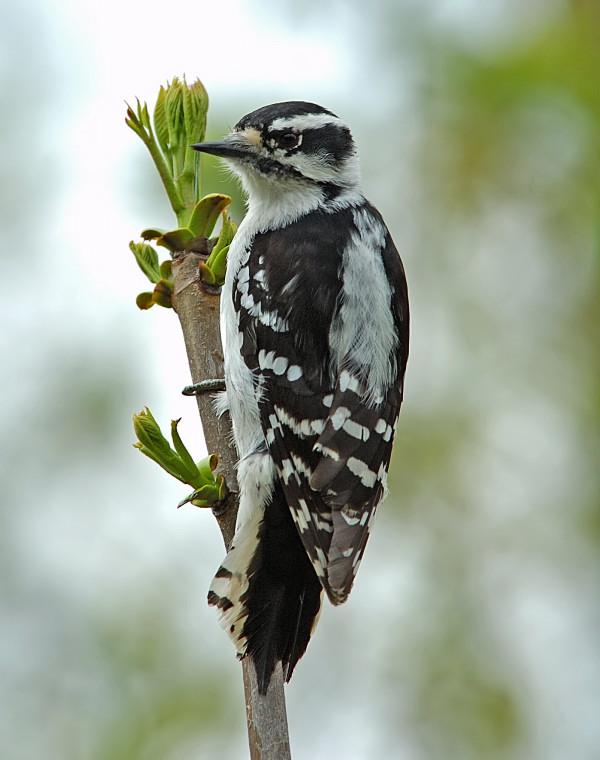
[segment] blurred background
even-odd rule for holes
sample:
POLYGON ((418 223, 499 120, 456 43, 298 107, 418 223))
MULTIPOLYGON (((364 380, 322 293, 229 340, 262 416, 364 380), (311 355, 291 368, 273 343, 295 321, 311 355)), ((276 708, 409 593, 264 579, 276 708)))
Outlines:
MULTIPOLYGON (((176 75, 202 79, 211 97, 208 137, 217 138, 247 111, 276 100, 303 99, 320 102, 350 123, 360 150, 366 194, 383 212, 406 264, 412 304, 412 341, 405 402, 390 476, 390 490, 348 605, 325 609, 317 632, 287 691, 291 744, 295 760, 565 760, 600 758, 600 350, 600 12, 596 0, 384 0, 185 2, 31 0, 0 7, 0 218, 2 225, 2 400, 0 550, 0 755, 7 760, 223 760, 248 757, 240 666, 204 597, 224 551, 213 516, 194 507, 174 508, 188 491, 132 448, 131 414, 147 404, 163 425, 182 415, 181 432, 198 459, 204 454, 195 403, 179 395, 189 376, 176 317, 168 310, 137 311, 134 297, 148 286, 127 247, 145 226, 173 227, 173 218, 142 142, 125 126, 125 100, 154 102, 160 84, 176 75)), ((231 191, 228 178, 207 158, 204 191, 231 191)))

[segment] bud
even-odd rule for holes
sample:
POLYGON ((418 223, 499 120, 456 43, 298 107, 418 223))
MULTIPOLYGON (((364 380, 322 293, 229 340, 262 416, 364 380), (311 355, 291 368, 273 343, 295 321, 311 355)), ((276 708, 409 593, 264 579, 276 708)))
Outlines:
POLYGON ((169 142, 169 136, 165 106, 165 100, 166 92, 165 88, 161 85, 155 106, 153 117, 154 128, 157 141, 163 154, 167 154, 169 142))
POLYGON ((145 448, 157 452, 167 452, 171 450, 168 442, 163 435, 157 422, 147 407, 139 413, 133 415, 133 420, 134 430, 138 438, 138 444, 133 444, 138 448, 145 448))
POLYGON ((165 86, 160 87, 153 115, 154 131, 151 126, 147 106, 137 101, 137 109, 128 107, 126 122, 146 144, 157 167, 180 226, 185 226, 190 218, 191 211, 200 197, 200 190, 195 181, 195 171, 198 159, 196 153, 188 146, 204 140, 209 97, 199 79, 189 86, 184 76, 181 81, 177 76, 165 86))
POLYGON ((179 420, 171 421, 171 433, 175 450, 173 450, 161 431, 159 425, 147 408, 138 414, 133 414, 133 422, 138 441, 134 446, 177 479, 193 487, 195 491, 178 505, 180 506, 191 501, 197 506, 210 506, 225 498, 227 491, 225 480, 221 474, 213 474, 217 464, 217 456, 213 453, 196 464, 182 441, 177 429, 179 420))
POLYGON ((176 151, 178 147, 186 145, 185 139, 186 135, 183 102, 184 98, 183 91, 184 86, 177 77, 174 77, 171 83, 167 85, 164 96, 164 105, 168 138, 168 142, 172 151, 176 151))
MULTIPOLYGON (((205 135, 208 98, 205 88, 198 79, 189 87, 184 76, 182 81, 177 76, 165 87, 161 86, 157 99, 153 119, 157 139, 176 184, 191 172, 192 181, 195 164, 195 155, 189 149, 190 145, 203 140, 205 135)), ((185 201, 189 201, 189 188, 180 184, 179 189, 185 201)), ((193 197, 194 202, 198 199, 193 197)), ((185 204, 189 207, 189 202, 185 204)))
POLYGON ((154 303, 165 308, 172 308, 172 284, 166 280, 162 279, 156 284, 152 295, 154 303))
POLYGON ((185 82, 184 76, 184 85, 183 100, 187 145, 189 145, 204 141, 205 136, 208 105, 208 95, 201 81, 198 78, 193 84, 188 87, 185 82))
POLYGON ((206 263, 206 267, 211 273, 210 277, 207 277, 207 273, 201 269, 201 278, 203 282, 219 286, 223 285, 225 276, 228 250, 237 229, 236 225, 231 220, 223 210, 222 215, 223 219, 221 231, 219 236, 206 263))
MULTIPOLYGON (((186 482, 191 485, 197 488, 205 484, 204 482, 206 479, 192 458, 182 440, 177 429, 180 419, 171 421, 171 434, 174 446, 176 451, 179 456, 186 471, 187 478, 186 482)), ((213 481, 212 474, 209 482, 213 481)))
POLYGON ((190 144, 204 141, 208 106, 208 95, 200 79, 188 86, 185 75, 181 81, 177 76, 165 86, 160 87, 153 115, 153 122, 157 140, 163 152, 167 158, 180 146, 188 147, 190 144))
POLYGON ((150 245, 146 243, 136 243, 131 240, 129 247, 133 254, 139 267, 149 280, 155 285, 161 278, 158 255, 154 248, 150 245))
POLYGON ((134 430, 138 438, 138 442, 132 445, 148 457, 156 462, 171 475, 182 482, 187 483, 188 470, 178 454, 172 449, 162 433, 158 424, 148 408, 137 414, 133 415, 134 430))

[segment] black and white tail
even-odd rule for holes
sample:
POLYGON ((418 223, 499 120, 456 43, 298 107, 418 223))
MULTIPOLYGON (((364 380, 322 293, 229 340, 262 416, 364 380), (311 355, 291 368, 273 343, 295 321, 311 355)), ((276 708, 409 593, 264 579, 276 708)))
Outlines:
POLYGON ((260 694, 265 694, 277 662, 281 660, 285 679, 289 681, 296 664, 305 651, 320 612, 322 587, 300 539, 281 486, 277 482, 264 504, 238 519, 238 524, 232 545, 210 588, 208 602, 219 609, 221 625, 230 636, 236 646, 239 657, 249 656, 255 665, 260 694))

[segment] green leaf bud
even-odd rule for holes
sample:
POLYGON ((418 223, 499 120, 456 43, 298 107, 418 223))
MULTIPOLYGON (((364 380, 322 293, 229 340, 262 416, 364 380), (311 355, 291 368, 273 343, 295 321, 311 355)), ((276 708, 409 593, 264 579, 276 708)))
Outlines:
MULTIPOLYGON (((186 482, 196 488, 204 485, 207 478, 204 477, 183 443, 177 429, 180 419, 171 421, 171 435, 175 449, 181 460, 187 474, 186 482)), ((212 484, 214 480, 211 472, 209 483, 212 484)))
POLYGON ((155 228, 148 228, 141 231, 141 236, 143 240, 154 240, 160 237, 168 231, 166 230, 155 228))
POLYGON ((147 310, 151 308, 154 304, 154 292, 141 292, 136 298, 136 304, 140 310, 147 310))
POLYGON ((199 264, 199 272, 200 278, 202 282, 208 285, 212 285, 216 284, 215 277, 212 271, 205 262, 201 261, 199 264))
POLYGON ((133 445, 145 455, 154 461, 174 477, 184 483, 188 483, 188 469, 177 452, 172 449, 169 443, 162 433, 158 424, 147 407, 142 412, 133 415, 134 429, 139 441, 133 445))
POLYGON ((156 304, 165 308, 172 308, 172 294, 173 284, 166 280, 160 280, 156 285, 153 294, 153 300, 156 304))
POLYGON ((204 237, 209 238, 220 215, 231 203, 231 198, 228 196, 214 193, 203 197, 196 205, 193 210, 189 221, 188 226, 195 237, 204 237))
POLYGON ((188 243, 195 237, 189 228, 178 228, 178 229, 167 232, 157 239, 157 245, 168 248, 171 252, 183 251, 188 243))
POLYGON ((155 106, 153 115, 154 127, 158 144, 165 155, 168 155, 169 136, 166 113, 165 105, 166 89, 161 85, 155 106))
POLYGON ((169 259, 167 259, 161 263, 159 269, 160 274, 162 280, 172 281, 172 261, 169 259))
POLYGON ((150 245, 145 243, 136 243, 132 240, 128 245, 134 255, 139 267, 149 280, 153 283, 157 283, 161 278, 159 267, 159 262, 158 255, 154 248, 150 245))

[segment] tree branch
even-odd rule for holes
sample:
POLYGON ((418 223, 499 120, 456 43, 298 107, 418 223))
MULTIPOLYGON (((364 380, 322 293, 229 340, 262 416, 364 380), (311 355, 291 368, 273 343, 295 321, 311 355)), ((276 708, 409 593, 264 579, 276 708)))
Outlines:
MULTIPOLYGON (((197 383, 209 379, 224 377, 223 354, 220 334, 219 315, 220 296, 206 291, 199 283, 199 264, 203 257, 192 252, 178 255, 173 262, 173 275, 174 289, 172 302, 181 324, 193 382, 197 383)), ((282 669, 280 663, 273 674, 266 696, 259 694, 255 670, 249 658, 243 658, 242 663, 251 760, 290 760, 290 751, 282 669)), ((228 496, 213 512, 218 522, 226 547, 230 546, 235 530, 235 522, 239 505, 235 469, 237 457, 233 443, 229 414, 218 419, 214 411, 211 394, 205 393, 196 397, 208 452, 218 454, 218 470, 225 477, 229 492, 228 496)))

